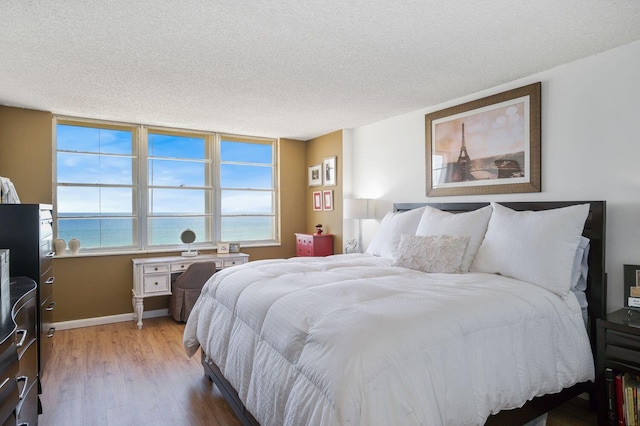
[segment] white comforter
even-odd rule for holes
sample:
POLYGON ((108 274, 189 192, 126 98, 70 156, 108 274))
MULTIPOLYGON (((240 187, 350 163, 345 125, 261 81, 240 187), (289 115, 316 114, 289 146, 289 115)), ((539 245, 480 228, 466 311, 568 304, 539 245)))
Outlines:
POLYGON ((593 361, 578 301, 572 294, 564 299, 539 287, 505 277, 486 274, 428 274, 391 266, 387 260, 365 255, 339 255, 326 258, 299 258, 253 262, 220 271, 208 281, 188 320, 184 336, 185 347, 191 356, 200 344, 239 393, 241 400, 262 425, 482 425, 491 413, 521 406, 534 396, 556 392, 574 383, 594 379, 593 361))

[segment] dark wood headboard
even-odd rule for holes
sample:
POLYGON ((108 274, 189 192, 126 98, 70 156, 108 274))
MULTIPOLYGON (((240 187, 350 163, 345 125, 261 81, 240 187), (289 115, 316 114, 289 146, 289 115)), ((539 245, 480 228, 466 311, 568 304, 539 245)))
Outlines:
MULTIPOLYGON (((589 303, 588 308, 589 319, 588 328, 591 339, 593 353, 595 353, 596 319, 602 317, 606 312, 607 285, 606 281, 605 264, 606 201, 553 201, 551 202, 501 202, 500 204, 517 211, 530 210, 534 211, 565 207, 578 204, 590 204, 590 211, 584 227, 583 235, 590 239, 590 246, 588 263, 589 267, 586 295, 589 303)), ((441 210, 455 213, 468 212, 486 206, 489 202, 472 202, 470 203, 397 203, 393 204, 394 211, 406 211, 427 205, 441 210)))

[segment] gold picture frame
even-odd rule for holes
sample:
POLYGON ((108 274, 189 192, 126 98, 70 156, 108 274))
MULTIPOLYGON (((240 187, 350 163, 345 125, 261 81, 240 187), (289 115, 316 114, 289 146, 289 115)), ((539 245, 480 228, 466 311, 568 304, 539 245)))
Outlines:
POLYGON ((540 144, 541 140, 541 82, 533 84, 434 112, 425 115, 426 175, 426 196, 474 195, 481 194, 541 192, 540 144))

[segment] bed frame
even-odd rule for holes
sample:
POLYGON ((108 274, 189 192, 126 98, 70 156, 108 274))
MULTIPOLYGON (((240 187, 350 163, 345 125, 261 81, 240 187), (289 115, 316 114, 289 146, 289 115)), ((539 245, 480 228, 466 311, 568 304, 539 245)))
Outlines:
MULTIPOLYGON (((594 360, 596 351, 596 319, 602 317, 606 312, 606 295, 607 291, 605 265, 606 201, 570 201, 568 202, 511 202, 499 203, 509 208, 520 211, 527 210, 545 210, 579 204, 590 204, 590 210, 584 229, 583 235, 590 239, 589 266, 586 295, 589 302, 588 311, 588 328, 594 360)), ((582 382, 555 394, 550 394, 535 398, 520 408, 502 411, 489 417, 485 426, 512 425, 524 424, 577 396, 586 392, 590 394, 590 407, 595 410, 596 385, 591 382, 582 382)), ((216 364, 207 360, 203 351, 201 361, 206 375, 215 383, 240 421, 245 426, 255 426, 259 424, 250 412, 245 408, 233 386, 227 381, 216 364)), ((490 204, 480 202, 476 203, 394 203, 394 211, 406 211, 427 205, 446 211, 457 213, 475 210, 490 204)))

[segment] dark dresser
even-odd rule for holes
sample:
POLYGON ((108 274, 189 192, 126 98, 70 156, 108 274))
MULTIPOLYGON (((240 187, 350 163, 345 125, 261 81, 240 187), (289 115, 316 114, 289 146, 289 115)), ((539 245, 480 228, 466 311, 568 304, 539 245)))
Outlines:
POLYGON ((38 394, 37 359, 37 342, 36 325, 37 307, 36 298, 37 288, 36 284, 32 279, 25 277, 12 277, 10 284, 10 297, 6 294, 1 295, 3 302, 8 299, 11 310, 0 309, 0 424, 4 426, 9 425, 37 425, 39 408, 38 394))
POLYGON ((52 317, 55 304, 54 300, 53 285, 55 280, 52 270, 53 248, 52 205, 44 204, 0 204, 0 249, 10 249, 10 270, 11 276, 24 276, 32 279, 37 283, 36 297, 37 317, 36 330, 39 337, 36 342, 37 348, 36 354, 38 369, 38 379, 42 376, 48 356, 52 347, 52 338, 55 331, 52 326, 52 317))

